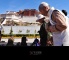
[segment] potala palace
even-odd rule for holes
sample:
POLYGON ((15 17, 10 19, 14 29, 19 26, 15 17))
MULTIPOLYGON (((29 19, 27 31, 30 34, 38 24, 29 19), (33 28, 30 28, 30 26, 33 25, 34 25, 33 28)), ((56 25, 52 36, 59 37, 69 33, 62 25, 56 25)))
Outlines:
POLYGON ((32 25, 36 24, 34 25, 39 25, 39 23, 35 21, 37 20, 36 14, 38 14, 38 11, 34 9, 26 9, 24 10, 20 10, 19 12, 13 11, 6 11, 6 13, 4 14, 0 14, 0 23, 3 23, 4 26, 12 26, 10 25, 17 26, 23 26, 32 25))

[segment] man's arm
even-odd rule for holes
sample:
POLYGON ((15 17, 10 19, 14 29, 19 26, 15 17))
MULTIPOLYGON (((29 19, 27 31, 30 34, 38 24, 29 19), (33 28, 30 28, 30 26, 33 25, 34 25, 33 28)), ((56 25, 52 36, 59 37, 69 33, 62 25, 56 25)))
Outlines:
POLYGON ((50 28, 48 29, 52 32, 58 32, 59 31, 60 32, 66 29, 67 28, 66 23, 66 19, 65 18, 59 11, 55 10, 52 15, 52 19, 55 23, 56 21, 56 25, 48 27, 50 28))

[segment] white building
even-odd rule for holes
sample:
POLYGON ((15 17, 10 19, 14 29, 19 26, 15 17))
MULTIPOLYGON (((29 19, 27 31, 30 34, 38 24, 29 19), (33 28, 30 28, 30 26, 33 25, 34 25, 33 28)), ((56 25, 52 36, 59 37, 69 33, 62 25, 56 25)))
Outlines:
MULTIPOLYGON (((0 19, 3 19, 5 21, 12 21, 12 20, 16 22, 23 22, 32 23, 36 23, 39 24, 36 22, 37 18, 36 16, 25 16, 21 17, 20 15, 17 15, 15 11, 8 11, 4 14, 0 14, 0 19)), ((5 22, 4 24, 6 24, 5 22)))

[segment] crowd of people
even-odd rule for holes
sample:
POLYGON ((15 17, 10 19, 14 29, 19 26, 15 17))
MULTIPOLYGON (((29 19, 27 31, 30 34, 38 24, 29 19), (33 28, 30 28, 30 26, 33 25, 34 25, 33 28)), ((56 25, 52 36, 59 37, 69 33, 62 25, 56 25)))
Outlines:
MULTIPOLYGON (((5 41, 1 41, 0 43, 5 43, 7 44, 0 44, 0 46, 21 46, 25 47, 30 46, 41 46, 40 41, 39 39, 35 38, 33 42, 34 43, 29 43, 25 42, 28 41, 28 40, 26 36, 24 36, 21 38, 21 42, 16 42, 18 43, 14 44, 15 43, 13 37, 14 36, 10 36, 10 38, 8 38, 8 42, 7 43, 5 41), (29 44, 31 45, 28 45, 29 44)), ((47 46, 52 46, 52 42, 50 40, 48 41, 47 42, 47 46)))
POLYGON ((21 42, 17 42, 15 45, 14 42, 15 44, 13 36, 11 35, 9 39, 8 37, 8 42, 7 43, 5 41, 1 41, 0 43, 6 43, 6 44, 0 44, 0 46, 27 46, 27 42, 26 44, 27 39, 24 35, 21 39, 21 42))
MULTIPOLYGON (((44 2, 42 2, 39 6, 39 11, 40 13, 36 16, 39 18, 35 21, 41 23, 41 26, 39 32, 38 30, 40 37, 40 41, 36 38, 32 44, 29 46, 69 46, 69 24, 68 26, 69 23, 68 22, 69 20, 67 16, 67 11, 65 10, 61 10, 63 11, 53 8, 55 7, 50 7, 50 5, 48 3, 44 2)), ((21 42, 22 43, 18 42, 17 45, 18 46, 27 46, 26 40, 27 41, 26 37, 22 37, 21 42)), ((8 46, 13 46, 13 40, 12 39, 8 39, 7 47, 8 46)))

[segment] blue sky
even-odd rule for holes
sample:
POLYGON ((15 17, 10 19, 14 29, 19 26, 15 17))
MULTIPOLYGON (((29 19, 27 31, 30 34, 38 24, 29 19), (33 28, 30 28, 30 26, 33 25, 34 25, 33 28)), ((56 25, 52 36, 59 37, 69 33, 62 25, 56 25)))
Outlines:
POLYGON ((37 9, 38 11, 38 7, 41 2, 46 2, 50 4, 50 6, 52 6, 58 9, 62 10, 63 9, 67 10, 68 14, 69 12, 69 0, 0 0, 0 14, 3 13, 5 13, 7 11, 17 11, 26 9, 30 8, 28 9, 37 9))

